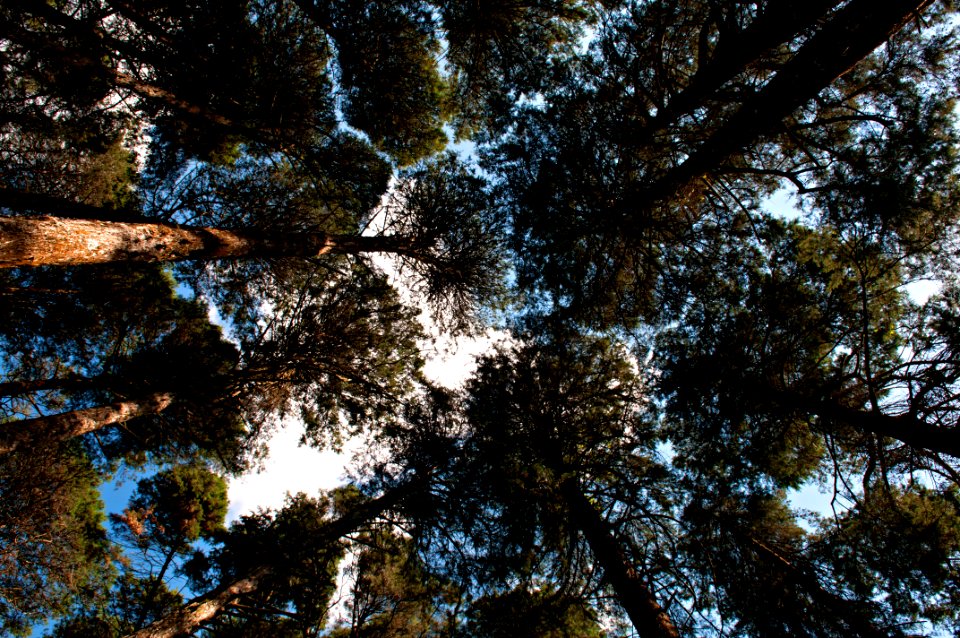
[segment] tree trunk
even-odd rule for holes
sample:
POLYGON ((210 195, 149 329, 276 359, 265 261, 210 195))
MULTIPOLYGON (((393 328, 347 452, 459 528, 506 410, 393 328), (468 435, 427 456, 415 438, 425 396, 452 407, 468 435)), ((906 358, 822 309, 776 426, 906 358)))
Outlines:
POLYGON ((0 454, 8 454, 20 447, 42 442, 59 442, 143 415, 158 414, 169 406, 173 399, 173 394, 161 392, 150 395, 139 400, 119 401, 107 406, 101 406, 77 410, 59 414, 0 424, 0 454))
POLYGON ((894 439, 918 450, 924 450, 960 458, 960 427, 939 427, 908 413, 896 415, 886 414, 880 411, 864 410, 844 406, 831 399, 825 399, 787 390, 770 389, 764 398, 773 402, 766 405, 776 410, 777 404, 810 415, 848 425, 863 432, 894 439))
POLYGON ((93 377, 86 377, 78 375, 68 375, 68 376, 43 379, 17 380, 0 382, 0 397, 9 397, 54 390, 86 390, 94 388, 106 388, 119 380, 114 375, 101 375, 93 377))
POLYGON ((613 588, 619 603, 627 613, 636 631, 642 638, 679 638, 679 633, 675 625, 637 571, 629 562, 607 523, 578 487, 574 479, 565 479, 561 485, 561 490, 574 519, 574 523, 584 535, 595 559, 602 569, 604 577, 613 588))
POLYGON ((769 5, 766 10, 741 32, 722 34, 712 57, 708 60, 701 60, 697 70, 687 86, 671 98, 643 128, 637 137, 632 137, 627 142, 646 141, 651 140, 656 132, 673 123, 682 115, 688 114, 704 106, 704 102, 727 82, 759 60, 765 53, 783 43, 791 41, 822 18, 826 12, 840 4, 839 0, 780 0, 769 5))
POLYGON ((857 410, 826 402, 807 404, 817 416, 844 422, 862 431, 894 439, 918 450, 925 450, 960 458, 960 429, 952 428, 938 427, 909 414, 897 415, 889 415, 882 412, 857 410))
POLYGON ((731 155, 745 148, 763 136, 776 131, 786 117, 854 66, 898 31, 912 18, 918 15, 933 0, 892 0, 888 3, 878 3, 873 0, 853 0, 834 15, 832 19, 798 51, 754 97, 749 100, 681 164, 637 194, 650 204, 669 198, 694 180, 708 173, 731 155))
MULTIPOLYGON (((272 569, 267 563, 254 568, 244 576, 234 581, 224 584, 186 604, 173 613, 130 635, 126 638, 174 638, 178 636, 192 634, 204 622, 215 618, 245 594, 255 592, 265 579, 271 575, 272 569)), ((387 492, 375 499, 361 503, 328 524, 324 529, 323 539, 311 538, 304 541, 334 543, 344 536, 354 531, 377 516, 397 505, 402 500, 414 494, 425 485, 429 477, 415 477, 409 482, 387 492)))
POLYGON ((319 232, 271 234, 254 230, 229 230, 181 226, 163 223, 138 223, 51 217, 0 217, 0 268, 31 266, 64 266, 116 262, 163 262, 191 260, 287 257, 313 257, 325 254, 352 254, 382 252, 413 255, 412 241, 400 236, 379 236, 335 235, 319 232))
POLYGON ((271 571, 268 566, 259 566, 244 577, 216 588, 208 593, 193 600, 167 616, 132 634, 127 638, 172 638, 183 635, 190 635, 202 623, 216 617, 241 596, 256 591, 262 580, 270 575, 271 571))

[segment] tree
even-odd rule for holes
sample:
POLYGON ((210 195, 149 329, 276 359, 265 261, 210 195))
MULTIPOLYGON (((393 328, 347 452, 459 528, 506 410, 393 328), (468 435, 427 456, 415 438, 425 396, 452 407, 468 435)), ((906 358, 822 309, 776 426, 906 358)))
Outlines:
POLYGON ((429 573, 429 566, 422 562, 411 539, 400 536, 388 527, 372 527, 369 531, 359 536, 353 550, 354 556, 349 558, 348 577, 352 582, 346 599, 347 619, 337 623, 330 635, 335 637, 398 638, 409 636, 431 636, 448 635, 458 622, 457 611, 461 604, 460 593, 455 585, 429 573))
POLYGON ((150 553, 156 553, 160 563, 155 572, 152 563, 147 581, 147 593, 144 597, 144 609, 136 625, 142 626, 146 611, 152 605, 174 560, 189 553, 200 538, 211 539, 223 529, 227 508, 227 488, 224 480, 199 464, 174 466, 138 483, 137 490, 122 515, 113 515, 114 526, 122 536, 127 536, 150 562, 150 553))
MULTIPOLYGON (((585 578, 584 589, 609 587, 639 633, 654 636, 678 636, 676 625, 657 597, 653 583, 670 575, 659 570, 660 556, 648 555, 621 536, 621 525, 642 534, 669 533, 668 519, 653 513, 667 506, 666 494, 658 494, 655 480, 663 475, 652 448, 654 439, 643 410, 640 379, 634 375, 625 352, 607 340, 578 337, 569 333, 549 335, 511 351, 498 352, 482 361, 463 398, 435 408, 434 421, 448 409, 459 415, 452 418, 461 423, 448 450, 457 450, 440 474, 447 485, 438 495, 422 524, 425 543, 438 543, 430 552, 447 553, 452 561, 470 560, 463 568, 477 571, 476 578, 487 587, 503 586, 518 579, 528 587, 542 579, 576 584, 585 578), (611 522, 606 516, 625 517, 627 522, 611 522), (637 494, 643 485, 652 492, 646 497, 637 494), (434 537, 431 524, 445 531, 434 537)), ((412 444, 422 446, 418 426, 412 433, 412 444)), ((536 328, 549 331, 549 324, 536 328)))
POLYGON ((227 634, 250 621, 255 623, 277 617, 290 617, 298 632, 314 632, 325 624, 329 598, 333 592, 336 570, 344 550, 340 538, 358 530, 399 504, 403 499, 414 497, 422 487, 423 477, 416 478, 374 499, 367 499, 357 492, 346 488, 333 495, 333 504, 339 511, 336 517, 328 517, 330 501, 311 499, 302 494, 290 498, 285 508, 274 516, 264 513, 244 517, 233 526, 213 560, 198 557, 192 571, 199 584, 210 583, 205 566, 214 567, 219 574, 218 584, 207 592, 133 635, 139 638, 170 636, 192 631, 203 623, 211 623, 213 632, 222 630, 227 634), (233 611, 234 621, 224 614, 229 609, 233 611))
POLYGON ((958 354, 956 68, 960 55, 953 4, 928 0, 782 0, 426 1, 293 0, 196 3, 31 0, 0 13, 0 296, 0 393, 7 464, 18 477, 9 496, 37 561, 22 583, 54 582, 50 597, 9 623, 22 626, 43 614, 65 618, 53 633, 172 635, 454 635, 899 636, 955 629, 957 588, 958 354), (283 511, 246 516, 184 563, 192 533, 176 513, 221 498, 198 466, 237 470, 281 416, 303 420, 307 443, 323 446, 363 433, 370 447, 354 468, 357 486, 322 498, 293 497, 283 511), (55 566, 83 575, 108 552, 86 552, 101 532, 95 516, 68 519, 66 542, 43 549, 25 467, 42 450, 54 450, 49 476, 65 476, 79 458, 96 470, 49 502, 54 510, 77 503, 109 472, 163 469, 126 516, 150 550, 155 569, 58 584, 55 566), (459 390, 435 387, 422 376, 417 306, 429 307, 440 328, 479 333, 505 319, 512 339, 482 356, 472 378, 459 390), (161 409, 109 427, 102 413, 89 433, 72 439, 40 428, 149 398, 161 409), (349 626, 328 627, 335 572, 349 546, 356 551, 349 626), (830 515, 800 511, 793 491, 817 486, 828 492, 830 515), (439 156, 450 132, 473 142, 458 155, 439 156), (182 600, 174 583, 179 568, 190 572, 192 600, 182 600), (797 211, 769 211, 773 194, 792 196, 797 211), (923 278, 941 284, 927 300, 914 298, 923 278))
POLYGON ((72 444, 37 447, 33 454, 20 457, 5 457, 0 463, 0 590, 0 628, 11 635, 29 636, 34 624, 65 613, 76 603, 91 604, 108 586, 114 571, 109 565, 111 552, 103 525, 105 518, 102 501, 96 489, 100 477, 80 446, 72 444))

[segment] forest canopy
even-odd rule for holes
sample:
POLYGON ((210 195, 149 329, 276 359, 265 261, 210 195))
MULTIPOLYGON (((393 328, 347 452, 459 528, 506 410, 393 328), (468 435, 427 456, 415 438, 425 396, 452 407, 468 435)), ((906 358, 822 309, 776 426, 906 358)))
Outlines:
POLYGON ((0 634, 71 637, 592 638, 946 636, 960 632, 960 144, 960 22, 949 0, 432 0, 26 0, 0 5, 0 634), (303 426, 302 445, 335 450, 361 440, 346 484, 227 520, 227 481, 259 467, 275 430, 303 426), (426 351, 437 337, 486 338, 497 333, 461 385, 425 374, 426 351), (122 480, 133 486, 126 508, 107 512, 103 491, 122 480), (816 507, 797 498, 799 492, 822 494, 816 507))

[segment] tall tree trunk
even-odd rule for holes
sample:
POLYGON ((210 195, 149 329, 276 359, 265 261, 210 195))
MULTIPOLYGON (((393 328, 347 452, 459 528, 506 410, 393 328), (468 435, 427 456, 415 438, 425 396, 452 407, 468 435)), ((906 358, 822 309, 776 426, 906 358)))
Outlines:
POLYGON ((43 379, 17 380, 0 382, 0 397, 6 397, 17 396, 52 390, 86 390, 94 388, 107 388, 120 379, 112 375, 102 375, 91 377, 86 377, 78 375, 68 375, 68 376, 43 379))
POLYGON ((734 33, 722 33, 712 56, 708 59, 699 61, 698 67, 689 84, 671 98, 639 132, 639 136, 631 136, 628 142, 649 141, 656 132, 672 124, 680 117, 704 106, 704 101, 727 82, 756 62, 771 49, 791 40, 811 27, 831 9, 840 4, 840 0, 781 0, 767 6, 766 10, 742 31, 734 33))
POLYGON ((41 442, 59 442, 140 416, 159 413, 168 407, 173 400, 173 393, 160 392, 149 395, 138 400, 119 401, 109 405, 77 410, 59 414, 0 424, 0 454, 8 454, 23 446, 27 446, 41 442))
POLYGON ((696 179, 711 171, 731 155, 745 148, 763 136, 776 131, 786 117, 850 69, 888 39, 930 4, 933 0, 892 0, 886 3, 878 3, 873 0, 853 0, 835 14, 819 32, 803 45, 800 49, 755 96, 748 100, 681 164, 637 194, 645 201, 651 203, 669 198, 696 179))
POLYGON ((561 491, 574 518, 574 523, 585 536, 594 558, 603 570, 604 577, 613 588, 619 603, 627 613, 635 629, 642 638, 679 638, 679 633, 675 625, 638 572, 630 563, 615 538, 608 524, 580 490, 574 479, 568 478, 561 485, 561 491))
POLYGON ((321 232, 274 234, 253 230, 228 230, 184 226, 162 223, 140 223, 49 217, 0 217, 0 267, 47 266, 64 266, 116 262, 162 262, 190 260, 283 257, 313 257, 325 254, 352 254, 382 252, 415 256, 411 240, 401 236, 377 236, 333 235, 321 232))
POLYGON ((264 579, 271 575, 271 569, 264 565, 254 569, 244 577, 222 585, 182 606, 174 612, 160 619, 148 626, 132 634, 127 638, 172 638, 184 635, 189 635, 204 622, 216 617, 241 596, 256 591, 264 579))
POLYGON ((800 412, 850 426, 866 433, 894 439, 918 450, 924 450, 960 458, 960 427, 942 427, 934 425, 910 413, 891 415, 878 410, 865 410, 843 406, 835 401, 792 391, 770 388, 763 400, 772 402, 767 405, 777 409, 777 404, 800 412))
MULTIPOLYGON (((274 572, 269 564, 262 564, 252 569, 245 575, 231 582, 223 584, 188 603, 169 615, 130 635, 126 638, 174 638, 178 636, 192 634, 202 623, 215 618, 244 595, 255 592, 274 572)), ((409 482, 386 492, 378 498, 357 505, 336 519, 330 521, 323 531, 323 538, 304 539, 310 542, 334 543, 344 536, 352 532, 423 488, 429 480, 429 476, 418 476, 409 482)))
POLYGON ((848 408, 828 402, 812 403, 807 404, 807 409, 822 417, 848 424, 862 431, 898 440, 911 447, 960 458, 960 429, 935 426, 910 414, 889 415, 879 411, 867 411, 848 408))

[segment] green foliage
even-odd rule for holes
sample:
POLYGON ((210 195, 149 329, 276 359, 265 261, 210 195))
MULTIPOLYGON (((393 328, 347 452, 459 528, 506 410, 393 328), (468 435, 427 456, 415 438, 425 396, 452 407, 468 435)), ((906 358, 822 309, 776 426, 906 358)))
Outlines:
POLYGON ((955 558, 960 547, 960 514, 955 487, 939 492, 918 486, 889 490, 879 486, 834 524, 822 526, 818 557, 843 577, 843 582, 859 596, 876 597, 903 623, 912 623, 925 620, 954 628, 958 627, 957 601, 960 596, 960 579, 955 558))
POLYGON ((410 238, 410 248, 400 254, 400 275, 413 274, 405 282, 411 293, 423 299, 432 310, 433 319, 448 331, 459 332, 488 322, 477 321, 479 311, 503 307, 507 294, 503 279, 507 258, 503 245, 506 221, 485 181, 451 153, 431 162, 401 173, 384 213, 386 230, 390 233, 410 238))
POLYGON ((958 629, 960 401, 960 295, 956 272, 958 181, 956 17, 951 3, 697 0, 283 1, 34 0, 0 8, 0 202, 5 215, 92 217, 107 237, 119 219, 205 227, 212 244, 219 230, 238 230, 254 244, 318 246, 327 232, 343 244, 390 246, 397 272, 369 254, 252 257, 155 267, 25 268, 0 274, 0 422, 105 405, 163 391, 175 397, 167 409, 60 444, 43 440, 0 461, 0 630, 24 633, 42 619, 60 620, 52 635, 122 636, 183 607, 176 578, 188 574, 194 594, 248 584, 195 632, 211 636, 604 636, 630 619, 638 633, 659 636, 893 636, 958 629), (222 529, 227 493, 217 472, 242 470, 283 416, 302 419, 310 445, 337 447, 353 434, 369 435, 372 444, 356 467, 357 485, 322 498, 291 497, 282 511, 253 513, 222 529), (482 334, 510 309, 511 340, 481 357, 470 381, 451 391, 424 382, 420 305, 442 330, 482 334), (108 539, 96 487, 119 467, 138 477, 138 491, 108 539), (338 568, 349 546, 355 552, 348 622, 328 627, 338 568), (801 519, 789 490, 816 485, 832 491, 833 520, 801 519), (802 209, 788 221, 765 209, 776 191, 789 191, 802 209), (459 158, 443 154, 450 128, 477 143, 459 158), (922 304, 906 292, 925 277, 944 285, 922 304))
POLYGON ((450 114, 448 89, 439 71, 436 56, 438 45, 425 9, 412 2, 384 4, 358 2, 354 0, 330 1, 331 33, 338 50, 339 79, 344 91, 343 109, 347 123, 367 133, 374 145, 389 153, 402 167, 443 149, 448 141, 442 127, 450 114), (358 33, 375 33, 374 37, 357 37, 358 33))
POLYGON ((46 636, 50 638, 121 638, 177 609, 183 602, 182 596, 153 579, 141 579, 127 571, 116 580, 107 596, 103 596, 82 607, 73 615, 57 623, 46 636))
POLYGON ((551 65, 571 54, 579 38, 584 37, 583 28, 589 17, 589 3, 567 0, 537 0, 525 2, 495 0, 484 2, 438 2, 447 43, 446 61, 451 65, 453 88, 459 110, 455 118, 460 136, 483 131, 486 124, 503 125, 510 110, 518 99, 535 97, 545 86, 552 72, 551 65))
POLYGON ((486 638, 514 637, 521 638, 600 638, 605 635, 592 615, 592 611, 584 606, 583 602, 555 592, 531 592, 518 589, 503 594, 486 597, 474 602, 470 607, 467 624, 469 635, 486 638))
POLYGON ((129 506, 121 516, 116 516, 115 521, 124 525, 139 545, 144 546, 155 544, 168 552, 182 552, 190 548, 193 543, 202 538, 210 539, 223 529, 227 508, 227 488, 224 480, 201 465, 177 465, 139 482, 129 506))
POLYGON ((223 544, 210 559, 199 554, 187 568, 198 585, 210 584, 211 574, 205 571, 210 567, 217 576, 214 582, 229 583, 233 579, 245 577, 251 570, 267 565, 270 571, 261 581, 256 590, 240 599, 239 603, 212 623, 213 635, 235 635, 238 630, 249 631, 258 626, 277 624, 282 632, 285 625, 290 625, 298 632, 314 633, 326 625, 330 600, 335 591, 337 568, 344 554, 344 547, 338 538, 331 538, 327 530, 330 502, 326 499, 312 499, 303 494, 288 497, 283 509, 276 512, 261 512, 240 517, 218 540, 223 544))
POLYGON ((347 604, 348 619, 329 634, 333 637, 356 636, 386 638, 404 638, 410 636, 435 636, 446 635, 454 618, 454 607, 459 595, 454 587, 428 572, 416 553, 416 546, 410 539, 399 536, 386 529, 377 528, 361 536, 356 556, 349 565, 348 578, 353 579, 347 604))
POLYGON ((66 445, 34 449, 31 454, 4 458, 0 464, 0 630, 9 635, 30 636, 33 624, 64 615, 77 603, 89 604, 107 588, 115 572, 110 564, 112 555, 103 525, 104 519, 103 504, 96 488, 100 478, 79 445, 73 442, 66 445))

